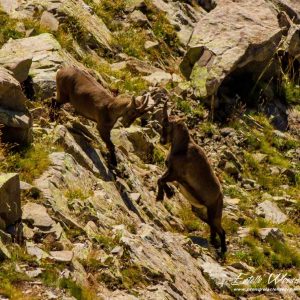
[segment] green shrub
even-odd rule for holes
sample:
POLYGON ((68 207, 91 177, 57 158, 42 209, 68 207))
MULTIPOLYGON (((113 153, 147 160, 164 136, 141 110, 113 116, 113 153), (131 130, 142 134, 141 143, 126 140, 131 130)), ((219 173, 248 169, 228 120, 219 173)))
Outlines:
POLYGON ((179 217, 182 221, 188 233, 189 232, 200 231, 204 226, 203 222, 196 216, 195 215, 189 206, 184 206, 179 210, 178 215, 179 217))
POLYGON ((121 269, 122 280, 122 284, 125 288, 131 290, 129 289, 135 288, 139 286, 142 286, 145 282, 143 278, 144 278, 143 272, 142 271, 140 267, 136 266, 130 266, 126 268, 122 270, 121 269))
POLYGON ((164 151, 162 151, 160 147, 155 147, 153 151, 153 162, 161 166, 164 166, 165 164, 166 155, 165 155, 164 151))
POLYGON ((2 171, 15 172, 20 173, 20 178, 25 181, 31 183, 37 178, 47 169, 50 164, 49 156, 49 149, 42 143, 37 143, 25 148, 18 152, 15 149, 7 154, 5 162, 0 169, 2 171))
POLYGON ((9 40, 10 38, 15 39, 21 38, 24 37, 24 34, 16 30, 16 25, 17 21, 13 19, 10 19, 8 15, 2 11, 0 9, 0 46, 1 46, 9 40))
POLYGON ((271 262, 274 268, 290 268, 294 266, 295 267, 299 268, 300 266, 300 254, 297 250, 290 247, 286 244, 285 243, 274 239, 269 242, 271 247, 274 252, 271 256, 271 262))
POLYGON ((93 300, 97 298, 97 296, 91 288, 92 287, 84 287, 80 285, 73 280, 68 278, 62 278, 59 283, 59 287, 64 289, 68 290, 70 294, 78 300, 93 300))
POLYGON ((130 56, 136 57, 136 58, 145 60, 148 57, 145 57, 145 52, 144 45, 148 38, 143 30, 138 28, 129 27, 124 30, 119 31, 114 34, 114 39, 113 43, 116 48, 119 48, 120 51, 130 56))
POLYGON ((300 85, 295 82, 286 74, 285 74, 282 79, 282 87, 284 98, 286 99, 287 103, 291 104, 296 105, 300 104, 300 85))
POLYGON ((93 69, 103 76, 106 81, 109 85, 112 90, 117 90, 121 93, 130 93, 139 94, 148 89, 148 83, 140 77, 133 77, 134 75, 128 69, 120 70, 116 71, 111 69, 111 67, 109 63, 102 61, 100 61, 96 58, 91 55, 87 55, 84 59, 83 62, 87 67, 93 69))

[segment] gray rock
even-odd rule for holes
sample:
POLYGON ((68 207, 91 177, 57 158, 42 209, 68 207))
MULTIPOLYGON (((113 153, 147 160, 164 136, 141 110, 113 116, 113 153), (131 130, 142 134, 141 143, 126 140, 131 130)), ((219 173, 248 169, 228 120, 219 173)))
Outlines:
POLYGON ((188 50, 180 66, 182 73, 187 79, 191 79, 191 84, 194 89, 195 96, 206 98, 215 94, 222 83, 233 71, 246 65, 250 68, 252 64, 258 65, 260 63, 260 68, 253 68, 250 72, 257 74, 261 74, 260 70, 265 68, 265 61, 269 61, 272 57, 281 40, 282 32, 277 19, 276 13, 273 12, 270 5, 263 0, 259 0, 254 2, 245 0, 238 1, 224 0, 219 2, 216 8, 201 18, 194 30, 188 45, 188 50), (260 51, 256 51, 259 47, 260 51))
POLYGON ((122 247, 121 246, 117 246, 111 250, 111 254, 115 255, 122 256, 122 255, 124 251, 122 247))
POLYGON ((147 51, 148 50, 155 47, 159 46, 159 42, 155 41, 156 42, 150 41, 146 41, 144 47, 147 51))
MULTIPOLYGON (((0 174, 0 212, 1 218, 5 223, 5 227, 13 225, 17 222, 21 220, 21 207, 20 190, 20 186, 19 175, 15 173, 10 173, 6 174, 0 174)), ((3 228, 1 229, 7 229, 3 228)))
POLYGON ((41 268, 37 268, 33 270, 29 270, 25 272, 27 276, 29 276, 31 278, 35 278, 42 274, 43 272, 41 268))
POLYGON ((21 83, 21 82, 25 81, 28 77, 29 72, 32 62, 32 58, 31 56, 19 57, 13 57, 10 52, 8 56, 7 53, 3 52, 0 51, 0 65, 6 69, 12 72, 13 77, 18 81, 21 83))
POLYGON ((0 67, 0 123, 5 127, 1 128, 2 136, 2 141, 15 142, 22 144, 29 144, 32 140, 32 119, 30 114, 25 105, 26 98, 22 91, 21 87, 19 83, 7 70, 0 67))
POLYGON ((125 60, 117 63, 111 64, 112 71, 113 70, 122 70, 126 68, 127 68, 142 75, 150 75, 155 72, 159 72, 162 71, 162 70, 146 62, 136 58, 125 56, 125 60))
POLYGON ((284 235, 280 229, 276 228, 261 228, 258 233, 260 238, 264 241, 266 241, 274 239, 280 241, 284 241, 284 235))
POLYGON ((59 26, 59 22, 52 13, 47 12, 49 11, 44 11, 41 16, 41 18, 40 22, 41 26, 45 27, 51 30, 52 31, 57 31, 59 26))
POLYGON ((261 163, 265 162, 268 156, 268 155, 261 153, 257 152, 257 153, 252 154, 253 158, 259 163, 261 163))
MULTIPOLYGON (((166 289, 173 287, 172 299, 187 299, 191 300, 202 299, 212 299, 214 295, 199 269, 200 265, 199 261, 191 256, 184 248, 187 240, 182 236, 168 232, 163 232, 156 230, 151 226, 147 224, 142 224, 138 230, 136 235, 131 234, 126 231, 122 233, 121 243, 125 246, 132 260, 150 274, 155 274, 161 278, 160 282, 162 282, 166 289)), ((152 295, 155 295, 155 288, 152 295)), ((158 299, 154 297, 149 299, 158 299)), ((161 295, 159 292, 157 295, 161 295)), ((168 295, 166 292, 164 295, 168 295)))
MULTIPOLYGON (((56 85, 55 80, 56 76, 56 72, 62 64, 76 65, 80 65, 73 57, 64 50, 61 47, 54 37, 51 34, 45 33, 37 36, 22 39, 10 40, 0 49, 0 57, 4 57, 9 60, 18 61, 28 56, 32 57, 32 63, 29 74, 32 78, 35 95, 43 99, 51 97, 56 89, 56 85)), ((13 101, 9 101, 9 103, 13 103, 13 101)), ((1 94, 1 87, 0 89, 0 96, 1 94)), ((0 77, 1 79, 1 72, 0 77)))
POLYGON ((71 262, 73 258, 73 253, 72 251, 68 251, 64 250, 66 251, 50 251, 50 258, 56 260, 54 261, 63 262, 71 262))
POLYGON ((22 91, 20 84, 8 71, 0 67, 0 104, 1 108, 10 110, 15 111, 23 112, 27 109, 25 104, 26 98, 22 91))
POLYGON ((129 16, 130 20, 135 23, 141 26, 145 26, 146 25, 151 26, 151 25, 146 15, 144 15, 141 11, 137 10, 134 10, 129 16))
POLYGON ((42 5, 40 0, 30 0, 26 1, 18 1, 9 7, 7 9, 12 17, 24 18, 29 17, 33 17, 35 10, 32 8, 41 8, 40 12, 45 9, 49 12, 55 11, 57 15, 59 15, 61 20, 67 19, 67 20, 75 22, 81 26, 83 31, 87 33, 85 37, 85 43, 89 46, 93 46, 93 48, 100 48, 104 50, 111 50, 110 44, 112 40, 112 37, 110 32, 104 23, 96 14, 92 13, 92 10, 86 8, 88 7, 83 0, 60 0, 56 1, 48 0, 43 0, 42 5))
POLYGON ((28 240, 30 240, 34 237, 35 233, 34 230, 29 227, 25 224, 23 224, 23 237, 28 240))
POLYGON ((157 71, 152 74, 147 76, 145 76, 141 77, 152 85, 165 85, 170 82, 172 81, 172 75, 169 73, 162 71, 157 71))
POLYGON ((276 224, 280 224, 286 221, 288 218, 279 208, 276 204, 268 200, 264 201, 265 202, 260 203, 256 209, 256 214, 260 216, 265 218, 267 220, 272 222, 276 224))
POLYGON ((233 135, 237 133, 236 132, 235 129, 234 129, 230 127, 226 127, 221 129, 220 130, 221 135, 225 137, 229 135, 233 135))
POLYGON ((147 134, 145 129, 136 126, 132 126, 125 129, 124 128, 116 129, 112 130, 112 140, 115 145, 119 147, 123 150, 125 154, 134 153, 139 157, 146 162, 150 162, 153 154, 154 146, 152 141, 147 134))
POLYGON ((199 264, 204 275, 206 275, 209 279, 212 284, 222 290, 227 289, 231 286, 231 284, 240 272, 237 270, 233 268, 229 269, 222 266, 214 260, 209 256, 205 255, 202 255, 201 259, 199 264))
POLYGON ((34 256, 39 260, 49 257, 49 255, 44 251, 32 242, 28 242, 27 240, 26 245, 26 250, 29 255, 34 256))
POLYGON ((47 228, 51 227, 55 223, 49 215, 45 207, 36 203, 28 202, 23 207, 23 213, 22 218, 25 222, 29 222, 32 226, 43 228, 47 228))
POLYGON ((100 174, 101 177, 107 179, 107 180, 111 178, 111 175, 105 163, 105 161, 100 151, 93 148, 87 140, 82 134, 80 135, 76 133, 71 133, 64 125, 60 125, 55 128, 54 134, 56 139, 56 142, 63 146, 66 152, 71 154, 82 166, 96 174, 100 174))
POLYGON ((11 255, 9 251, 3 243, 1 239, 0 240, 0 258, 1 260, 6 259, 10 259, 11 257, 11 255))

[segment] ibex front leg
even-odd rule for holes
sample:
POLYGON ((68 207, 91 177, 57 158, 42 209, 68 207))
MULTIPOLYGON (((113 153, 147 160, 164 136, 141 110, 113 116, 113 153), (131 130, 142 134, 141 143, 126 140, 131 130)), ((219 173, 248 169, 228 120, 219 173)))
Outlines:
POLYGON ((173 192, 169 186, 168 187, 167 182, 171 182, 176 180, 173 173, 171 168, 168 168, 166 172, 159 178, 157 183, 158 185, 158 191, 156 199, 158 201, 162 201, 164 198, 164 193, 166 192, 168 198, 172 197, 174 193, 173 192))
POLYGON ((111 132, 111 128, 103 127, 98 128, 97 126, 97 128, 102 139, 105 143, 108 150, 110 154, 110 160, 112 165, 115 166, 117 165, 117 161, 115 151, 115 147, 111 140, 110 134, 111 132))

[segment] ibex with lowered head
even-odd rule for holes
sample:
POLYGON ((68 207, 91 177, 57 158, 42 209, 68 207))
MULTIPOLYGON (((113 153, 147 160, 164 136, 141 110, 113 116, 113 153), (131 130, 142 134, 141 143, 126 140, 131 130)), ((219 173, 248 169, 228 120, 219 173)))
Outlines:
POLYGON ((101 137, 105 143, 109 151, 112 165, 116 165, 117 163, 115 152, 115 147, 111 140, 111 131, 118 119, 122 116, 122 123, 125 127, 129 127, 136 119, 151 110, 155 104, 148 108, 147 107, 150 95, 145 95, 140 102, 135 99, 135 97, 122 96, 114 97, 99 83, 89 74, 86 72, 74 67, 62 67, 57 73, 56 79, 57 89, 57 94, 55 108, 56 108, 66 103, 71 103, 77 113, 97 123, 97 128, 101 137))
POLYGON ((167 108, 167 103, 165 103, 161 137, 161 144, 171 143, 171 149, 166 161, 167 170, 158 181, 158 189, 157 200, 162 202, 165 192, 169 198, 174 193, 166 183, 176 181, 180 184, 180 189, 183 194, 191 204, 194 212, 205 222, 210 226, 211 234, 211 242, 216 246, 216 234, 220 236, 222 254, 227 251, 225 236, 225 232, 221 224, 223 204, 223 195, 220 183, 213 170, 202 148, 194 142, 189 133, 188 129, 183 120, 173 116, 168 117, 167 108), (207 216, 200 213, 203 206, 207 208, 207 216))

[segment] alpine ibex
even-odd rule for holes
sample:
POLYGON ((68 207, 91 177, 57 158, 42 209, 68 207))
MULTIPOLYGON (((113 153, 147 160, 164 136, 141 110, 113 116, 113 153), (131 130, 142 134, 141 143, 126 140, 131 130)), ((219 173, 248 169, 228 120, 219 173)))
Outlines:
POLYGON ((141 101, 137 101, 135 97, 122 96, 114 97, 99 83, 90 75, 86 72, 74 67, 63 67, 58 71, 56 76, 57 94, 54 108, 58 108, 63 104, 70 102, 77 113, 97 123, 97 128, 101 137, 109 150, 111 162, 115 166, 117 163, 115 152, 115 147, 111 140, 111 131, 118 119, 122 116, 122 123, 125 127, 129 127, 136 119, 151 110, 155 104, 148 108, 147 107, 150 95, 144 95, 141 101))
POLYGON ((167 170, 158 181, 158 189, 157 200, 162 202, 165 192, 170 199, 173 193, 166 183, 176 181, 180 184, 180 189, 183 194, 191 204, 194 212, 205 222, 210 226, 211 234, 211 242, 216 246, 216 234, 220 236, 222 254, 227 251, 225 236, 225 232, 221 225, 223 202, 223 195, 220 183, 213 170, 202 148, 194 142, 190 135, 187 127, 182 119, 172 116, 169 117, 167 111, 167 101, 164 106, 163 117, 162 132, 160 141, 162 144, 171 143, 171 149, 166 161, 167 170), (205 206, 207 210, 207 215, 201 214, 201 210, 205 206))

